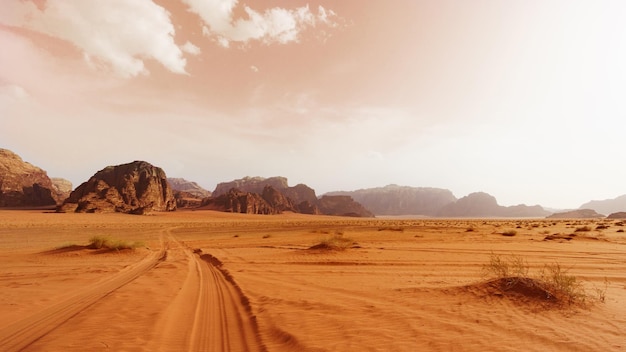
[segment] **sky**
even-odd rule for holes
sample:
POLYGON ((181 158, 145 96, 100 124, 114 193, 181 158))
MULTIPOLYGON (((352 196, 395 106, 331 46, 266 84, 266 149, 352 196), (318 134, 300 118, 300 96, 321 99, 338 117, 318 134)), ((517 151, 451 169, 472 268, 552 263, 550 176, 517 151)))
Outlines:
POLYGON ((531 0, 371 0, 247 0, 0 0, 0 148, 10 149, 51 176, 69 179, 76 187, 105 166, 144 160, 164 169, 169 177, 183 177, 213 191, 217 183, 249 176, 286 176, 291 186, 302 182, 315 189, 318 195, 332 191, 380 187, 390 184, 450 189, 458 198, 480 190, 496 197, 500 205, 537 204, 554 208, 575 208, 588 201, 614 198, 625 193, 626 168, 620 156, 623 151, 626 117, 626 1, 531 0))

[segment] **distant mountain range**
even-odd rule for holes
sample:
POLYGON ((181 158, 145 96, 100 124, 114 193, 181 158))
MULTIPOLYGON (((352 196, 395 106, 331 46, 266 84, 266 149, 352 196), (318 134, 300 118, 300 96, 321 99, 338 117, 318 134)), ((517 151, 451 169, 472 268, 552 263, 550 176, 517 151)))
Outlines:
POLYGON ((410 215, 434 217, 545 217, 553 213, 555 217, 594 217, 626 211, 626 195, 600 201, 595 200, 584 204, 576 211, 568 213, 545 209, 538 205, 501 206, 493 196, 483 192, 477 192, 458 199, 448 189, 391 185, 383 187, 346 191, 331 192, 318 197, 313 189, 303 184, 290 187, 286 177, 248 177, 218 184, 213 192, 204 189, 194 182, 179 178, 166 178, 164 171, 145 162, 139 161, 122 165, 106 167, 70 194, 72 186, 69 181, 58 178, 49 179, 45 171, 22 160, 17 154, 5 149, 0 149, 0 207, 22 207, 63 205, 63 209, 81 209, 86 204, 90 204, 86 211, 100 211, 100 208, 119 209, 125 212, 139 212, 164 209, 205 207, 219 210, 271 214, 290 211, 312 214, 362 216, 385 215, 393 216, 410 215), (126 175, 124 180, 120 179, 121 175, 126 175))

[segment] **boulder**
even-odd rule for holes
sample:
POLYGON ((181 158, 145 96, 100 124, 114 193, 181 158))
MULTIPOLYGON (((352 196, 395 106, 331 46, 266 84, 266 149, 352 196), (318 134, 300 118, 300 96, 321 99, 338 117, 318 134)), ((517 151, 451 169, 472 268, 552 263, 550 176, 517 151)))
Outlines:
POLYGON ((52 182, 45 171, 40 168, 22 160, 18 155, 7 149, 0 149, 0 207, 28 207, 51 206, 56 205, 52 182))
POLYGON ((77 187, 57 210, 61 212, 119 212, 133 214, 144 214, 154 211, 172 211, 176 209, 176 202, 163 170, 144 161, 136 161, 131 163, 108 167, 99 171, 86 182, 77 187))

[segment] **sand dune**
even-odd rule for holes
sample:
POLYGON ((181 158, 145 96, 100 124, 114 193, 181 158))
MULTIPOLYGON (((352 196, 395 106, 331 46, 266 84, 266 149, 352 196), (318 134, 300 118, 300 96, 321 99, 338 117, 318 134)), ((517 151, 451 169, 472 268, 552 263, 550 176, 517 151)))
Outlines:
POLYGON ((40 211, 0 211, 0 351, 67 351, 102 350, 129 351, 445 351, 625 351, 626 309, 626 237, 618 220, 475 220, 355 219, 300 215, 256 216, 205 211, 164 213, 151 216, 132 216, 116 214, 51 214, 40 211), (481 269, 493 254, 518 255, 527 261, 532 276, 547 264, 558 263, 582 282, 588 297, 585 303, 557 304, 538 295, 502 293, 489 284, 481 269), (135 250, 97 250, 86 248, 92 235, 145 243, 135 250), (309 248, 333 236, 350 239, 352 247, 340 252, 309 248), (516 236, 502 236, 514 228, 516 236))

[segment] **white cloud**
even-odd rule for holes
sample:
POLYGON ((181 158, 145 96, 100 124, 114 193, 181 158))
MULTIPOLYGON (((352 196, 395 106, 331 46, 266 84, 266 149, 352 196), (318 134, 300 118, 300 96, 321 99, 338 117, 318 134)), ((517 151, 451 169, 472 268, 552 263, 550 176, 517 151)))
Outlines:
POLYGON ((233 18, 233 11, 239 0, 182 0, 189 6, 191 11, 198 14, 207 25, 202 28, 205 35, 215 37, 220 45, 228 48, 231 41, 246 43, 251 40, 259 40, 266 44, 277 43, 285 44, 291 42, 297 42, 300 34, 306 27, 313 27, 320 23, 330 26, 335 26, 332 17, 337 15, 331 10, 327 10, 320 6, 317 13, 312 12, 308 6, 301 7, 291 10, 275 7, 261 13, 247 6, 243 6, 248 18, 233 18))
POLYGON ((181 49, 185 52, 192 55, 199 55, 201 52, 200 48, 188 41, 182 46, 181 45, 181 49))
POLYGON ((83 51, 85 59, 93 66, 103 63, 124 77, 135 76, 142 73, 147 73, 143 60, 147 58, 156 60, 172 72, 184 74, 186 62, 182 55, 182 51, 174 42, 173 36, 175 31, 170 19, 168 11, 149 0, 120 0, 98 1, 70 0, 48 0, 40 10, 32 2, 20 1, 12 1, 2 5, 6 10, 0 16, 0 23, 11 26, 17 26, 41 32, 70 42, 83 51))

